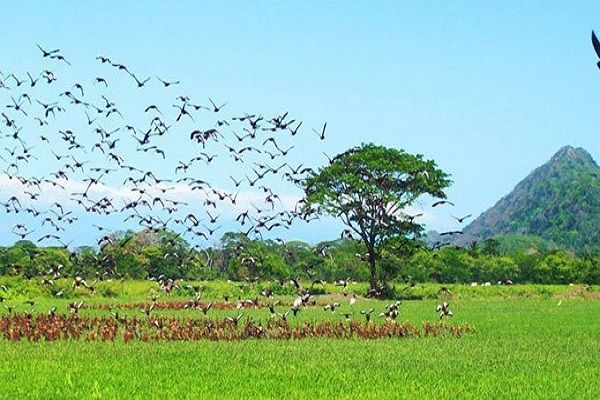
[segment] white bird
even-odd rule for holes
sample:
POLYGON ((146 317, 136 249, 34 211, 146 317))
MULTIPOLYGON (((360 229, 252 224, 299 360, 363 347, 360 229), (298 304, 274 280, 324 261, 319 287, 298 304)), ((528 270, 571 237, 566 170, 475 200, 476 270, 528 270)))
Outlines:
POLYGON ((297 297, 293 302, 292 308, 300 308, 302 306, 303 302, 302 297, 297 297))
POLYGON ((449 309, 449 303, 445 302, 442 304, 438 304, 436 308, 436 310, 439 314, 441 319, 445 316, 452 317, 453 315, 452 311, 450 310, 449 309))
POLYGON ((354 306, 355 302, 356 304, 357 298, 356 296, 355 293, 352 293, 352 295, 349 301, 350 305, 350 306, 354 306))

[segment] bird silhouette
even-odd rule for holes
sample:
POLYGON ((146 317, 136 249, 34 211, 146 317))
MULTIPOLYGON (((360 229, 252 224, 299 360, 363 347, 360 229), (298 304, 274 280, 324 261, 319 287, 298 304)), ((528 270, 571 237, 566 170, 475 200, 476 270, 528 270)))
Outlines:
POLYGON ((57 53, 60 52, 60 49, 56 49, 48 51, 44 49, 38 44, 36 44, 36 45, 40 51, 41 51, 44 58, 49 57, 53 56, 52 55, 57 53))
POLYGON ((158 77, 156 78, 165 86, 163 87, 168 87, 174 85, 176 85, 180 83, 180 81, 166 81, 158 77))
POLYGON ((313 129, 313 133, 314 131, 318 136, 320 140, 324 140, 325 138, 325 133, 327 125, 327 123, 325 123, 321 131, 320 132, 313 129))
POLYGON ((455 219, 460 223, 461 223, 465 220, 471 217, 473 215, 469 214, 468 215, 461 217, 457 217, 453 216, 451 217, 455 219))
POLYGON ((600 70, 600 42, 594 32, 595 31, 592 31, 591 38, 593 47, 597 56, 599 60, 597 63, 597 66, 600 70))

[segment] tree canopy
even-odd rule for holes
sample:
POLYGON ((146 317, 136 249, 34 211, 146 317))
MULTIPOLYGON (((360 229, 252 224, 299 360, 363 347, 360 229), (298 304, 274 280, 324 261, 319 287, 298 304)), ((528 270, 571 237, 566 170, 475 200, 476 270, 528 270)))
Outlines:
POLYGON ((312 174, 305 182, 306 208, 321 214, 328 214, 340 218, 348 228, 345 232, 346 237, 357 235, 367 248, 366 257, 370 265, 372 290, 377 290, 378 286, 376 263, 381 254, 381 249, 385 242, 393 238, 418 238, 424 227, 417 221, 418 215, 408 215, 406 209, 420 197, 426 195, 442 199, 447 197, 444 191, 450 184, 449 175, 438 168, 434 160, 425 160, 421 154, 413 155, 402 150, 389 148, 372 144, 365 144, 348 150, 334 157, 330 163, 312 174))

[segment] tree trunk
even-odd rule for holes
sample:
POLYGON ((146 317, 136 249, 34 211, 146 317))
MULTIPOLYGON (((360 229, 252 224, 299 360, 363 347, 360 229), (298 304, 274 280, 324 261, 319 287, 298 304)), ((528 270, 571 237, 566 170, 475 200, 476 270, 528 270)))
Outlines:
POLYGON ((371 289, 372 289, 376 290, 378 288, 377 281, 376 260, 376 258, 373 250, 370 250, 368 259, 371 275, 370 281, 371 289))

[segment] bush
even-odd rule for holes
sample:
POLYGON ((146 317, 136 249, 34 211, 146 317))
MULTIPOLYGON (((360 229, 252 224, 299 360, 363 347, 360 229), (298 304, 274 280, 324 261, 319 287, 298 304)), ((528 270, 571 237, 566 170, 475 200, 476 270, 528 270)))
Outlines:
POLYGON ((533 273, 535 282, 548 284, 551 283, 559 283, 563 284, 576 282, 580 281, 581 261, 567 253, 558 251, 548 254, 544 259, 535 266, 533 273))

